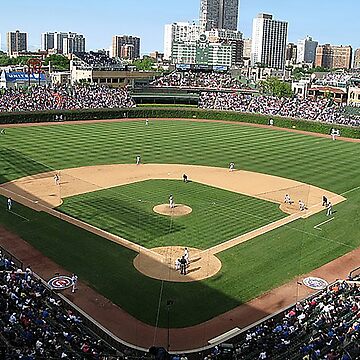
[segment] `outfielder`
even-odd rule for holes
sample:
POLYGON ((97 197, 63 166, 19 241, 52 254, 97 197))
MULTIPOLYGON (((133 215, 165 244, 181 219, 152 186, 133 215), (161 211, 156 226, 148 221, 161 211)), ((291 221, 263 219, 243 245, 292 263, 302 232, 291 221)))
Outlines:
POLYGON ((140 165, 141 159, 140 155, 136 156, 136 165, 140 165))
POLYGON ((174 201, 174 198, 172 194, 170 194, 169 199, 169 206, 172 210, 175 206, 174 201))
POLYGON ((229 165, 229 170, 232 171, 235 169, 235 165, 234 162, 231 162, 229 165))

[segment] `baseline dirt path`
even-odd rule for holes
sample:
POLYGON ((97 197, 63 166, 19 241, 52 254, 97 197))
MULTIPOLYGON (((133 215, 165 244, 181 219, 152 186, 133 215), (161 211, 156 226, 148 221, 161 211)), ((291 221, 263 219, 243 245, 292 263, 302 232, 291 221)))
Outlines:
POLYGON ((57 172, 60 176, 60 186, 54 182, 54 172, 44 173, 26 177, 0 185, 0 193, 6 196, 10 196, 17 201, 22 202, 26 199, 26 206, 30 201, 37 210, 44 211, 128 248, 139 253, 134 264, 137 269, 147 276, 168 281, 198 281, 216 274, 220 269, 219 260, 215 255, 234 246, 238 245, 255 237, 285 225, 300 218, 304 218, 323 210, 321 196, 325 195, 334 205, 345 200, 344 197, 314 186, 292 180, 270 175, 240 170, 231 172, 227 169, 205 166, 166 164, 147 164, 137 165, 116 164, 110 165, 81 167, 62 170, 57 172), (196 182, 257 198, 279 204, 281 211, 291 215, 284 218, 205 250, 195 252, 196 262, 192 261, 187 276, 180 276, 174 267, 175 261, 179 256, 178 251, 173 252, 171 247, 166 251, 159 252, 139 245, 53 209, 61 204, 63 198, 136 182, 153 179, 181 179, 184 173, 188 175, 189 179, 196 182), (307 210, 299 211, 297 202, 300 198, 306 202, 307 210), (295 201, 292 205, 285 205, 283 201, 286 193, 295 201))
MULTIPOLYGON (((309 295, 312 291, 297 282, 308 276, 314 276, 323 278, 329 282, 346 277, 350 271, 359 265, 360 252, 359 248, 319 268, 269 292, 247 303, 199 325, 178 329, 170 329, 171 351, 178 352, 195 349, 209 345, 208 341, 236 327, 244 328, 261 319, 309 295)), ((97 321, 122 340, 130 344, 146 349, 153 345, 167 347, 167 329, 153 327, 139 321, 83 283, 79 280, 78 285, 79 290, 73 295, 70 290, 66 290, 63 294, 97 321)), ((66 271, 19 237, 0 227, 0 245, 24 262, 25 266, 30 265, 34 271, 48 281, 56 273, 71 275, 66 271)))

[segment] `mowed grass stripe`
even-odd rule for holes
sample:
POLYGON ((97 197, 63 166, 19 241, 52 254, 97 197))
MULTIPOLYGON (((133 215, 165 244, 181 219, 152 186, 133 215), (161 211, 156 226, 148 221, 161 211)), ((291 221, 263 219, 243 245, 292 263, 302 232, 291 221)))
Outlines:
POLYGON ((65 199, 63 204, 59 209, 67 214, 88 222, 93 225, 146 247, 152 247, 175 245, 195 247, 200 249, 204 249, 226 241, 286 216, 281 212, 276 204, 223 190, 192 182, 187 184, 174 180, 150 180, 109 189, 101 190, 65 199), (182 203, 192 207, 193 212, 185 217, 173 218, 155 214, 152 210, 155 205, 167 203, 170 192, 174 195, 176 203, 182 203))

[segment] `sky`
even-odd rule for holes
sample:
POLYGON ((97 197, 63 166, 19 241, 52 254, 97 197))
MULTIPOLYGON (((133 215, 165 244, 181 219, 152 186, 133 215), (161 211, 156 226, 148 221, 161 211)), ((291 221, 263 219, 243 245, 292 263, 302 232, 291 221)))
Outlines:
MULTIPOLYGON (((63 0, 59 1, 39 0, 34 1, 26 0, 0 0, 0 20, 1 48, 6 51, 6 32, 18 30, 28 32, 29 51, 40 49, 41 33, 49 31, 77 32, 83 34, 86 38, 86 50, 106 49, 110 48, 112 36, 125 34, 139 36, 141 40, 141 54, 147 54, 155 50, 163 51, 163 42, 164 24, 183 21, 198 21, 200 0, 63 0)), ((260 12, 273 14, 275 19, 289 21, 288 41, 293 43, 309 34, 321 44, 328 43, 335 45, 352 45, 354 49, 360 47, 360 18, 360 0, 354 0, 283 0, 240 0, 239 23, 239 30, 243 32, 245 38, 251 37, 252 19, 260 12)))

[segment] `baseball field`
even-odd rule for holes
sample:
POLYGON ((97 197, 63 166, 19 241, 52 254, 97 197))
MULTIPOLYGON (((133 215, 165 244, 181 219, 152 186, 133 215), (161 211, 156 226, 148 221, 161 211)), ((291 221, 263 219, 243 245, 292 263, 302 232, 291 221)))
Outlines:
POLYGON ((360 214, 360 144, 266 128, 229 123, 151 120, 148 127, 143 121, 133 121, 9 127, 0 142, 0 224, 18 235, 69 272, 75 272, 82 281, 136 318, 150 325, 178 328, 196 325, 215 317, 342 256, 360 246, 359 228, 360 214), (176 202, 191 208, 191 213, 181 216, 162 215, 153 211, 155 206, 168 203, 169 194, 173 194, 176 202), (174 258, 181 256, 184 247, 190 247, 190 273, 183 278, 173 267, 174 258), (334 203, 334 214, 329 217, 320 203, 324 194, 334 203), (12 212, 6 211, 6 198, 10 194, 15 201, 12 212), (283 196, 288 193, 295 203, 290 206, 283 205, 283 196), (298 200, 303 200, 308 207, 302 212, 298 210, 298 200), (54 184, 53 175, 60 173, 60 185, 54 184), (142 165, 135 166, 136 155, 141 155, 142 165), (234 161, 236 170, 230 173, 227 166, 234 161), (190 182, 181 182, 184 171, 189 176, 190 182), (167 318, 169 300, 171 300, 171 319, 167 318))

